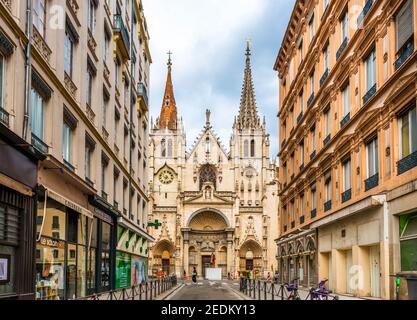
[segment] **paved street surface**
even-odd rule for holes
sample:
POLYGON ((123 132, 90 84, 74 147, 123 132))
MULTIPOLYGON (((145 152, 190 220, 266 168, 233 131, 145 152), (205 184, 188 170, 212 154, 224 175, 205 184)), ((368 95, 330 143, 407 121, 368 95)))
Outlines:
POLYGON ((166 299, 167 300, 243 300, 243 296, 235 291, 239 291, 239 283, 230 281, 212 281, 200 280, 196 283, 188 282, 183 282, 184 286, 166 299))

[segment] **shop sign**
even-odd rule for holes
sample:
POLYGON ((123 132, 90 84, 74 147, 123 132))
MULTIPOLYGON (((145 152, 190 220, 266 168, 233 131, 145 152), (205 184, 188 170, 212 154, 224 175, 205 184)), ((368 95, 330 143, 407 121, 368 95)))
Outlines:
POLYGON ((130 288, 131 284, 131 258, 130 254, 122 253, 124 252, 117 251, 116 254, 116 289, 126 288, 130 288))
POLYGON ((95 207, 93 207, 93 213, 95 217, 99 218, 99 219, 108 223, 112 225, 113 225, 113 222, 111 218, 105 213, 101 210, 95 207))
POLYGON ((39 241, 41 245, 50 247, 62 249, 65 248, 65 243, 62 241, 51 239, 52 238, 41 237, 39 241))

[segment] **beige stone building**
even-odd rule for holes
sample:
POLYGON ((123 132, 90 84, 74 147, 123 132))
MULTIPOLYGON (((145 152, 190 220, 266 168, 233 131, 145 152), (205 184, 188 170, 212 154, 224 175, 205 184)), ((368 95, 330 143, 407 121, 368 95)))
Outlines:
POLYGON ((318 280, 329 279, 328 287, 335 292, 363 297, 395 298, 396 275, 401 279, 401 298, 407 297, 407 278, 417 272, 417 217, 417 128, 416 111, 417 77, 415 44, 417 40, 417 0, 387 1, 357 0, 309 1, 297 0, 275 65, 279 78, 280 105, 279 114, 281 150, 279 180, 282 186, 280 194, 280 226, 282 234, 277 240, 280 269, 283 279, 290 280, 298 277, 304 286, 317 286, 318 280))
MULTIPOLYGON (((116 288, 128 287, 139 282, 147 272, 148 241, 152 239, 147 231, 148 189, 147 175, 148 149, 148 112, 149 66, 152 61, 149 49, 149 37, 142 2, 138 0, 121 1, 117 0, 49 0, 15 1, 0 1, 0 34, 3 47, 0 54, 1 94, 1 120, 8 129, 22 138, 22 146, 41 155, 37 170, 37 186, 30 195, 36 196, 38 208, 33 217, 38 233, 30 235, 36 242, 35 270, 28 269, 30 278, 27 295, 39 299, 70 299, 116 288)), ((23 282, 20 272, 9 283, 6 293, 14 294, 13 284, 23 282)), ((30 212, 19 218, 23 221, 30 219, 30 212)), ((9 164, 10 170, 19 163, 9 164)), ((0 295, 4 293, 0 283, 0 295)))
POLYGON ((196 268, 199 276, 205 276, 205 269, 209 267, 221 268, 223 277, 240 272, 254 271, 261 277, 264 271, 272 271, 276 265, 274 240, 277 236, 277 214, 278 206, 277 197, 276 168, 269 156, 269 136, 266 130, 266 123, 260 121, 256 105, 250 65, 250 51, 248 47, 246 55, 246 67, 239 113, 234 123, 229 152, 222 145, 211 125, 210 111, 206 111, 206 124, 192 147, 187 150, 185 131, 177 110, 171 76, 171 59, 168 64, 168 76, 160 116, 152 126, 151 133, 150 177, 151 181, 150 212, 150 220, 159 228, 151 230, 155 240, 151 251, 150 270, 154 275, 161 272, 183 276, 185 272, 188 276, 196 268))

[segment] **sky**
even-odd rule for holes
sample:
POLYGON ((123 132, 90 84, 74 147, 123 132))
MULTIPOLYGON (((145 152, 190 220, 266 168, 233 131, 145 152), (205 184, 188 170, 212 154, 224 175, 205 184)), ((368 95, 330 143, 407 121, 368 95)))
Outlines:
POLYGON ((183 118, 187 139, 188 151, 205 124, 205 110, 210 108, 212 126, 228 151, 234 117, 238 114, 244 74, 246 42, 250 38, 252 51, 251 61, 258 111, 261 118, 266 117, 267 130, 271 137, 271 159, 277 158, 278 149, 278 78, 273 66, 294 5, 295 0, 143 0, 144 9, 150 35, 150 44, 153 63, 151 67, 150 102, 151 115, 154 120, 159 116, 166 82, 168 51, 172 51, 172 73, 175 97, 179 115, 183 118))

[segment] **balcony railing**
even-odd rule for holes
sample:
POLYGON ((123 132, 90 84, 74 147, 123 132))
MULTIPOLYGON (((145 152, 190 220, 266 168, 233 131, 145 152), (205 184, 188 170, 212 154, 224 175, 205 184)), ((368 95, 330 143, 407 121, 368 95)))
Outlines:
POLYGON ((379 175, 378 173, 365 180, 365 191, 368 191, 378 186, 379 182, 379 175))
POLYGON ((342 120, 340 124, 341 128, 344 128, 350 121, 350 111, 342 120))
POLYGON ((9 127, 9 113, 7 111, 0 107, 0 122, 4 124, 7 127, 9 127))
POLYGON ((331 135, 329 133, 326 138, 325 138, 323 142, 324 146, 328 145, 331 139, 331 135))
POLYGON ((144 84, 140 82, 139 81, 137 90, 138 94, 138 97, 144 98, 143 99, 145 103, 147 107, 148 105, 148 97, 147 90, 144 84))
POLYGON ((39 138, 33 133, 31 135, 31 142, 32 146, 36 148, 39 151, 44 154, 47 154, 48 152, 49 147, 39 138))
POLYGON ((348 42, 349 41, 347 37, 345 37, 343 41, 336 54, 336 61, 338 61, 344 52, 347 46, 348 42))
MULTIPOLYGON (((408 42, 405 49, 403 49, 402 53, 399 57, 395 62, 395 70, 398 70, 412 54, 414 51, 414 43, 413 38, 412 40, 408 42)), ((414 37, 414 36, 415 35, 411 36, 414 37)))
POLYGON ((342 193, 342 203, 344 203, 350 200, 352 196, 352 189, 350 189, 342 193))
POLYGON ((303 117, 303 111, 301 111, 297 118, 297 123, 298 125, 301 121, 303 117))
POLYGON ((311 107, 311 106, 313 102, 315 97, 315 93, 313 92, 309 98, 307 102, 307 106, 308 108, 311 107))
POLYGON ((304 224, 305 220, 305 216, 303 215, 304 216, 300 216, 300 224, 304 224))
POLYGON ((416 167, 417 167, 417 151, 398 161, 398 175, 400 175, 416 167))
POLYGON ((129 59, 130 55, 130 39, 129 34, 124 24, 123 20, 122 15, 118 14, 114 14, 114 23, 113 28, 114 32, 122 34, 121 35, 122 41, 125 47, 125 54, 129 59))
POLYGON ((368 90, 368 91, 363 98, 363 104, 366 104, 376 93, 376 83, 372 88, 368 90))
POLYGON ((311 217, 312 219, 316 217, 317 215, 317 209, 313 209, 311 212, 311 217))
POLYGON ((320 80, 320 87, 322 87, 324 83, 327 79, 329 75, 329 70, 327 67, 326 69, 320 80))
POLYGON ((358 27, 361 27, 364 20, 366 16, 370 10, 374 2, 374 0, 367 0, 363 9, 361 13, 358 17, 357 21, 358 27))
POLYGON ((314 160, 314 159, 316 156, 316 150, 315 150, 311 153, 310 157, 310 161, 314 160))
POLYGON ((325 201, 324 207, 324 211, 326 212, 331 210, 332 206, 332 201, 330 200, 326 202, 325 201))

